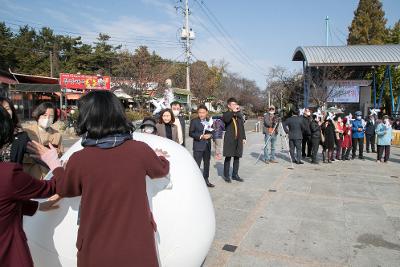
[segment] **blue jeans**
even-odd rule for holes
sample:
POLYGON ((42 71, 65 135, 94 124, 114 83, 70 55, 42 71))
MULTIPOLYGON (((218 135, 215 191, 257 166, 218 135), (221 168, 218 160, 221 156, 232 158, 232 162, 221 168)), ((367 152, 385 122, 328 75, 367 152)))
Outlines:
POLYGON ((277 137, 278 136, 274 134, 270 136, 269 134, 265 134, 265 145, 267 141, 269 138, 269 144, 265 146, 264 151, 264 160, 267 161, 271 160, 275 160, 275 149, 277 137), (270 149, 270 154, 269 152, 270 149))

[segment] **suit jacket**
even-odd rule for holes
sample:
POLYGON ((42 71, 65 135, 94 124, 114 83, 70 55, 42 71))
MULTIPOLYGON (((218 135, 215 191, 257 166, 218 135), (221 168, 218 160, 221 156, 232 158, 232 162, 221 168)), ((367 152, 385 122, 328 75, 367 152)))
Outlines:
POLYGON ((305 125, 303 118, 298 116, 292 116, 284 121, 283 124, 284 131, 289 135, 289 139, 296 140, 303 139, 303 132, 306 132, 305 125))
POLYGON ((32 198, 45 198, 55 194, 56 184, 55 180, 45 181, 41 181, 34 178, 23 172, 21 164, 11 163, 1 163, 0 166, 0 266, 15 267, 28 267, 33 266, 33 262, 29 250, 27 243, 27 239, 22 226, 22 216, 27 215, 32 216, 36 211, 38 207, 38 202, 29 200, 32 198))
POLYGON ((199 118, 196 118, 191 120, 189 131, 189 136, 193 138, 193 151, 202 151, 211 150, 211 138, 207 140, 201 139, 200 138, 202 134, 203 136, 204 126, 199 118))
MULTIPOLYGON (((162 137, 167 138, 166 133, 165 124, 163 124, 157 123, 156 125, 157 131, 157 135, 162 137)), ((172 136, 172 140, 178 143, 179 143, 178 136, 177 127, 175 125, 171 124, 172 136)))

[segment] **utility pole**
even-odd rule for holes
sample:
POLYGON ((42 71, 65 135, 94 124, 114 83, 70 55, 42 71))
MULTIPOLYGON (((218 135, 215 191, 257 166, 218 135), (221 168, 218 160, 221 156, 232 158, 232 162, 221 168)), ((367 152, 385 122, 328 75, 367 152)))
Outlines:
POLYGON ((53 62, 52 51, 49 51, 49 55, 50 67, 50 77, 53 77, 53 62))
POLYGON ((189 112, 191 112, 191 99, 190 90, 191 92, 190 83, 190 37, 189 18, 189 4, 188 0, 185 0, 185 18, 186 38, 186 88, 189 92, 188 99, 189 112))
POLYGON ((329 46, 329 18, 327 15, 325 19, 326 36, 326 46, 329 46))

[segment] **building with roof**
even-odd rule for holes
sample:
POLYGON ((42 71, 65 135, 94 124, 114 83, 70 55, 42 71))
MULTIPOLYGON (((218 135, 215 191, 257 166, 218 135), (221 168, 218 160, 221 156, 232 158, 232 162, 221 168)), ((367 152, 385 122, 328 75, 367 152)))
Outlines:
POLYGON ((400 64, 400 45, 356 45, 352 46, 302 46, 295 49, 292 59, 292 61, 303 61, 304 93, 304 106, 309 106, 311 100, 317 99, 324 100, 328 103, 347 106, 349 110, 360 109, 367 113, 368 108, 382 108, 383 92, 388 88, 390 92, 391 99, 391 103, 390 107, 385 107, 386 111, 390 111, 395 114, 399 112, 399 107, 400 101, 396 101, 394 91, 392 72, 394 68, 400 64), (382 66, 386 66, 385 77, 381 85, 377 85, 376 72, 376 68, 382 66), (371 73, 372 79, 364 80, 366 76, 371 73))

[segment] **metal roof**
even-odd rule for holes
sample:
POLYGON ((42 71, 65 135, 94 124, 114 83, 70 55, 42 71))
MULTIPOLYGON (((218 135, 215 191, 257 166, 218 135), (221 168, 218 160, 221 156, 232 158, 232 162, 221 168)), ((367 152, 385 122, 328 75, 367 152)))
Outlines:
POLYGON ((361 66, 396 65, 400 65, 400 45, 355 45, 353 46, 302 46, 295 49, 292 60, 295 61, 305 61, 308 66, 361 66))

